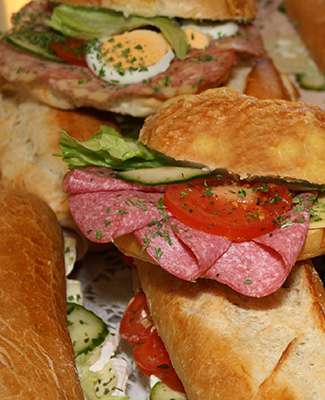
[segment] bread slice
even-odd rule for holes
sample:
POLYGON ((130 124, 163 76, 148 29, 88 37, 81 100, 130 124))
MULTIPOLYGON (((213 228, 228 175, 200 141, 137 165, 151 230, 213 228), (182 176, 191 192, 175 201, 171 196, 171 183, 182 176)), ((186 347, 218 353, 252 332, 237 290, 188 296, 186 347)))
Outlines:
POLYGON ((256 7, 255 0, 249 0, 245 1, 241 0, 181 0, 176 2, 173 0, 108 0, 59 0, 60 3, 90 7, 101 7, 121 11, 126 15, 138 15, 148 17, 162 16, 186 18, 197 19, 220 20, 233 20, 246 21, 255 18, 256 14, 256 7))
POLYGON ((32 101, 27 98, 22 98, 2 93, 0 97, 0 183, 7 187, 13 187, 23 189, 35 194, 47 202, 55 212, 61 224, 69 228, 74 225, 69 214, 67 197, 62 188, 63 177, 69 168, 61 158, 53 156, 59 152, 58 145, 62 128, 78 139, 84 140, 94 134, 105 121, 97 117, 80 112, 56 110, 32 101))
POLYGON ((325 388, 325 315, 325 292, 317 274, 310 263, 297 263, 285 286, 274 294, 262 299, 247 298, 218 283, 205 281, 193 284, 178 280, 154 265, 136 261, 140 283, 146 295, 153 320, 166 347, 176 371, 184 385, 189 400, 292 400, 320 400, 324 398, 325 388))
POLYGON ((311 54, 314 58, 320 69, 325 73, 325 49, 324 45, 325 31, 325 2, 322 0, 309 0, 308 2, 303 0, 285 0, 285 5, 287 13, 292 19, 301 35, 302 39, 306 42, 311 54))
POLYGON ((32 195, 25 193, 0 189, 0 321, 0 399, 31 400, 55 400, 59 399, 80 400, 84 399, 74 363, 74 356, 71 342, 68 334, 66 316, 66 295, 62 232, 53 212, 40 200, 32 195))
POLYGON ((185 95, 167 101, 157 113, 147 119, 140 133, 140 140, 151 148, 177 160, 184 160, 205 165, 211 169, 224 169, 245 179, 254 177, 279 177, 310 182, 316 184, 325 185, 325 112, 319 108, 302 103, 282 100, 260 100, 240 94, 228 88, 209 89, 198 95, 185 95))

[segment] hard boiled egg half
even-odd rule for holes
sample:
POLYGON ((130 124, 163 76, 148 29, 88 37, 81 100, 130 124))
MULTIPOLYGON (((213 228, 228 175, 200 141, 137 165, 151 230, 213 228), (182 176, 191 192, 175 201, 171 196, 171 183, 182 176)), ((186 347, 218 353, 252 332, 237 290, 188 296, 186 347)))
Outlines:
POLYGON ((116 84, 132 84, 144 81, 167 70, 171 62, 175 57, 173 52, 165 38, 159 33, 145 29, 139 29, 107 38, 102 38, 97 40, 90 45, 86 56, 86 60, 89 67, 98 77, 108 82, 116 84))
POLYGON ((188 22, 184 22, 182 27, 185 32, 188 42, 192 48, 198 49, 202 49, 206 48, 210 44, 211 40, 215 40, 236 35, 239 29, 237 24, 232 22, 222 23, 218 24, 200 23, 188 22))

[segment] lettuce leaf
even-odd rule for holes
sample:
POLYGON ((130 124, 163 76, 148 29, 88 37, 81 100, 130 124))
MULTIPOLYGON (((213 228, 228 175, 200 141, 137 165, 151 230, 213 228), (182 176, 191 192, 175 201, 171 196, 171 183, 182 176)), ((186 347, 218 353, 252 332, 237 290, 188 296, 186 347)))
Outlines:
POLYGON ((126 17, 121 13, 115 11, 97 8, 81 7, 76 7, 64 5, 60 5, 55 8, 48 23, 50 27, 62 33, 67 36, 88 40, 96 39, 102 37, 106 37, 145 26, 152 26, 159 29, 174 50, 177 57, 183 59, 186 55, 188 51, 188 43, 184 32, 176 21, 165 17, 160 17, 148 18, 137 16, 126 17))
POLYGON ((129 138, 125 138, 113 128, 108 126, 101 126, 100 131, 89 140, 80 142, 72 137, 65 131, 62 132, 60 140, 60 155, 71 169, 80 167, 95 166, 112 168, 116 170, 125 170, 143 168, 160 167, 169 163, 161 156, 147 148, 135 139, 129 138))

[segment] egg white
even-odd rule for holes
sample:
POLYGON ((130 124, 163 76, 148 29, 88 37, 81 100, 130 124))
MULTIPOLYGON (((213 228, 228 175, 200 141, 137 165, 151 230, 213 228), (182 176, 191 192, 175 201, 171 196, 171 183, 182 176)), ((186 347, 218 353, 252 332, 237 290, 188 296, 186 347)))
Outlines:
POLYGON ((239 28, 237 24, 233 22, 229 22, 216 24, 208 24, 204 23, 198 24, 194 23, 192 22, 184 22, 182 25, 183 29, 191 28, 202 33, 210 36, 214 39, 219 39, 225 37, 230 37, 236 35, 238 32, 239 28))
POLYGON ((86 57, 86 61, 88 66, 93 72, 95 74, 103 80, 111 83, 123 85, 128 84, 133 84, 142 82, 166 71, 169 68, 171 61, 176 57, 171 49, 169 49, 160 60, 153 64, 148 66, 144 69, 133 70, 127 69, 120 71, 115 68, 106 61, 101 52, 101 45, 110 38, 102 38, 93 43, 89 48, 86 57))

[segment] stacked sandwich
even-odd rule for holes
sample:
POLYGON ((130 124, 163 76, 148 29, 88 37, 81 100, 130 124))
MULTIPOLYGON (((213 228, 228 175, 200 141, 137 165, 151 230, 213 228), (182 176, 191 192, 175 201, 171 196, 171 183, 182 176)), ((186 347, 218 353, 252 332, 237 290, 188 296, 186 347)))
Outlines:
MULTIPOLYGON (((325 159, 325 113, 319 108, 292 101, 259 99, 294 99, 298 96, 293 86, 282 77, 264 51, 260 36, 252 21, 256 13, 254 1, 192 0, 175 3, 167 0, 32 1, 13 17, 13 27, 0 41, 0 84, 3 93, 0 104, 0 185, 24 188, 45 200, 55 212, 61 224, 99 246, 113 242, 124 255, 131 257, 140 285, 121 322, 120 333, 131 346, 138 369, 153 380, 150 400, 287 399, 321 400, 324 395, 325 358, 322 350, 325 342, 324 287, 309 259, 325 254, 325 159), (138 140, 117 126, 126 121, 111 114, 87 111, 66 111, 84 106, 142 117, 154 113, 145 121, 138 140), (250 97, 220 86, 233 83, 242 67, 253 67, 245 83, 238 84, 250 97)), ((63 250, 61 233, 53 215, 36 197, 0 190, 3 213, 0 250, 4 257, 4 282, 11 282, 1 290, 0 313, 6 323, 0 331, 0 366, 0 393, 5 397, 79 399, 83 396, 73 364, 74 349, 81 385, 87 399, 124 400, 128 369, 124 359, 116 356, 118 341, 110 335, 104 322, 80 304, 80 287, 69 289, 68 320, 70 343, 65 322, 63 250), (18 298, 25 312, 7 313, 15 306, 18 298), (23 349, 12 334, 13 330, 25 339, 23 349), (22 359, 30 359, 24 371, 22 359), (61 374, 67 367, 67 381, 61 374), (32 391, 25 387, 31 381, 32 391)))

